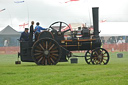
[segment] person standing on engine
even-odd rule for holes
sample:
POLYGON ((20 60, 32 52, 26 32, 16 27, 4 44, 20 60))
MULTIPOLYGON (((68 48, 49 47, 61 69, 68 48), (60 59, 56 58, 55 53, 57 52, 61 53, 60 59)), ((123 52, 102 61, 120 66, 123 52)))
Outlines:
POLYGON ((82 37, 88 37, 90 34, 90 32, 88 28, 83 24, 82 31, 81 30, 82 37))
POLYGON ((35 28, 35 33, 38 33, 36 32, 40 33, 42 29, 43 30, 46 30, 46 28, 44 28, 40 26, 39 27, 40 23, 38 21, 36 24, 37 26, 35 28))
POLYGON ((40 26, 39 27, 40 23, 38 22, 35 24, 37 25, 34 30, 35 32, 35 40, 37 40, 38 36, 42 29, 43 30, 47 30, 47 29, 40 26))
POLYGON ((29 42, 32 42, 33 40, 33 35, 34 29, 33 24, 34 26, 34 21, 31 22, 30 31, 29 42))

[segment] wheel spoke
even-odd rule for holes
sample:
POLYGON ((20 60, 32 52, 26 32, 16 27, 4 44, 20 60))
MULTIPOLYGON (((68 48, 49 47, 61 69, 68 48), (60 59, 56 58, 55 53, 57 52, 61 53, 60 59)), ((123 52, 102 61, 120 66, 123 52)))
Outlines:
POLYGON ((94 57, 94 59, 97 59, 97 57, 94 57))
POLYGON ((99 64, 101 64, 101 60, 99 58, 98 63, 99 64))
POLYGON ((97 57, 98 56, 94 54, 93 56, 97 57))
POLYGON ((69 29, 63 32, 64 33, 70 30, 70 27, 69 29))
POLYGON ((105 62, 103 60, 102 62, 105 64, 105 62))
POLYGON ((96 52, 95 53, 98 57, 99 54, 96 52))
POLYGON ((54 29, 55 30, 51 25, 49 28, 54 29))
POLYGON ((88 64, 92 63, 90 62, 92 61, 88 61, 88 64))
POLYGON ((38 46, 34 47, 37 48, 39 50, 40 50, 42 49, 38 46))
POLYGON ((50 56, 56 60, 57 58, 54 56, 50 56))
POLYGON ((39 44, 40 47, 44 50, 45 50, 41 44, 39 44))
POLYGON ((54 44, 48 49, 51 50, 52 49, 55 44, 54 44))
MULTIPOLYGON (((43 47, 47 47, 46 46, 45 43, 43 43, 43 47)), ((45 48, 45 49, 46 49, 47 48, 45 48)))
POLYGON ((42 56, 38 61, 39 64, 40 62, 43 58, 42 56))
POLYGON ((102 59, 105 60, 107 61, 107 59, 102 59))
POLYGON ((57 50, 53 51, 49 52, 51 53, 55 53, 59 51, 57 50))
POLYGON ((55 56, 60 56, 57 54, 51 54, 55 56))
POLYGON ((38 55, 40 56, 35 56, 36 59, 40 58, 44 55, 38 55))
POLYGON ((96 60, 97 59, 94 59, 95 65, 97 63, 96 60))
POLYGON ((35 50, 35 52, 37 52, 41 53, 43 52, 39 50, 35 50))
POLYGON ((104 50, 100 51, 100 55, 104 54, 103 53, 103 51, 104 50))
POLYGON ((37 55, 41 55, 43 53, 35 53, 34 55, 36 56, 37 55))
POLYGON ((46 40, 46 51, 48 48, 48 42, 46 40))
POLYGON ((48 57, 48 62, 50 66, 51 64, 51 62, 49 58, 48 57))
POLYGON ((92 59, 90 58, 86 59, 88 60, 92 59))
POLYGON ((43 66, 44 65, 45 57, 43 57, 42 62, 43 66))
POLYGON ((59 32, 61 32, 62 25, 62 21, 61 23, 60 21, 59 32))
POLYGON ((98 57, 98 54, 95 50, 95 53, 98 57))
POLYGON ((103 55, 107 53, 106 52, 104 53, 103 54, 103 55))
POLYGON ((109 61, 107 60, 109 59, 103 59, 102 61, 105 65, 105 62, 109 61))
POLYGON ((53 59, 51 57, 50 59, 54 65, 54 63, 55 63, 53 59))
POLYGON ((94 57, 92 60, 93 64, 98 64, 99 62, 99 60, 97 60, 97 57, 94 57))
POLYGON ((52 51, 57 49, 57 47, 55 47, 51 49, 52 51))
POLYGON ((48 50, 51 46, 51 41, 48 46, 48 50))
POLYGON ((45 59, 45 65, 47 65, 47 59, 45 59))

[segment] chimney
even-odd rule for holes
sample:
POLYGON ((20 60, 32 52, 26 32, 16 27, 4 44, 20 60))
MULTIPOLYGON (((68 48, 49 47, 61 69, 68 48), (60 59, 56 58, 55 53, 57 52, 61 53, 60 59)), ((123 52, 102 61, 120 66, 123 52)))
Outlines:
POLYGON ((100 7, 94 7, 92 8, 93 18, 93 24, 94 32, 94 36, 97 37, 99 36, 99 18, 98 14, 99 10, 98 12, 99 8, 100 7))

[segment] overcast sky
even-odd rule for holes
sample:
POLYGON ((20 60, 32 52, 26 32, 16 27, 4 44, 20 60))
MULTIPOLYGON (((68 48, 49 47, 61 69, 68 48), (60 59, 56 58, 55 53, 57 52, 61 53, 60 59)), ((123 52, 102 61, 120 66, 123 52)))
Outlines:
POLYGON ((40 25, 47 28, 47 27, 51 26, 49 25, 56 21, 63 21, 67 23, 87 23, 88 25, 92 24, 92 12, 91 8, 94 7, 99 7, 99 20, 104 20, 104 19, 108 22, 128 22, 128 0, 82 0, 74 2, 64 3, 65 1, 69 1, 67 0, 24 0, 25 1, 22 3, 14 3, 14 1, 23 1, 23 0, 0 0, 0 10, 5 8, 7 10, 0 12, 0 31, 8 25, 12 26, 12 27, 18 31, 20 30, 24 30, 18 26, 29 21, 29 25, 32 20, 36 22, 38 21, 42 24, 40 25))

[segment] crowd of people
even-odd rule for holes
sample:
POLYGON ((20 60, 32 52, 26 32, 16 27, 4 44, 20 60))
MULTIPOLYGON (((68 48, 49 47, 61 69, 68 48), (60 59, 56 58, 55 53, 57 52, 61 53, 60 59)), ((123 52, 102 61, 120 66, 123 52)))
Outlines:
POLYGON ((124 51, 128 51, 128 36, 117 36, 115 37, 111 37, 107 40, 105 41, 104 37, 101 37, 102 45, 105 49, 110 49, 112 51, 121 51, 119 52, 124 51))
POLYGON ((47 30, 47 29, 40 26, 39 27, 40 23, 38 22, 37 21, 35 28, 34 27, 34 21, 31 22, 30 30, 30 34, 28 31, 29 29, 27 28, 25 28, 24 32, 22 32, 20 37, 20 41, 29 41, 30 40, 31 42, 33 38, 33 32, 35 35, 39 35, 37 34, 41 32, 41 30, 47 30), (31 36, 32 38, 32 39, 30 38, 31 36), (31 33, 32 33, 32 34, 31 35, 31 33))

